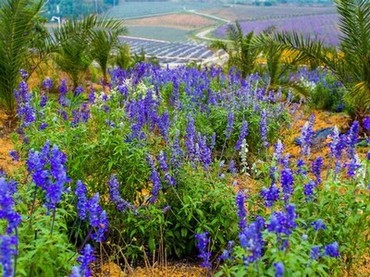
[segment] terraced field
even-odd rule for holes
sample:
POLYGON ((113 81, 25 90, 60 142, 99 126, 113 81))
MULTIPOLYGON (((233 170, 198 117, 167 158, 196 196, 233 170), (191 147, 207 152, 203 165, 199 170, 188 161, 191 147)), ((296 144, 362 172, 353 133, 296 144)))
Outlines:
POLYGON ((148 57, 152 57, 154 56, 158 58, 159 62, 163 64, 179 64, 191 62, 204 62, 208 59, 212 57, 214 53, 210 51, 206 45, 189 42, 173 42, 156 40, 142 39, 130 37, 121 37, 121 42, 129 44, 132 52, 139 53, 143 49, 148 57))

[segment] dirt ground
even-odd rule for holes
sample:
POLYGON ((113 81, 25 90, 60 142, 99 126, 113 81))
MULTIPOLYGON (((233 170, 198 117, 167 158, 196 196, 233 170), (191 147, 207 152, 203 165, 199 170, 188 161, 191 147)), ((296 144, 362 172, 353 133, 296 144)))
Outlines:
POLYGON ((154 26, 171 27, 180 29, 185 30, 190 30, 197 29, 213 25, 215 22, 212 20, 198 15, 190 14, 170 14, 168 15, 158 16, 147 18, 131 20, 126 20, 125 23, 128 26, 154 26))

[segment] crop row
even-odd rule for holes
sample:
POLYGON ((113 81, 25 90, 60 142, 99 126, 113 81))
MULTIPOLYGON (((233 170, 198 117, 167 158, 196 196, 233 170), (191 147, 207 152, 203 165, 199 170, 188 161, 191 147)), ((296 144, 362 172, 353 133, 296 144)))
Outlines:
POLYGON ((126 43, 130 45, 131 51, 138 54, 143 50, 147 56, 153 57, 157 57, 160 63, 186 63, 192 61, 203 61, 208 58, 210 58, 213 54, 206 45, 188 42, 172 42, 152 40, 133 38, 125 37, 121 37, 120 39, 122 43, 126 43))
MULTIPOLYGON (((338 45, 338 34, 339 32, 337 26, 338 18, 337 14, 327 14, 323 15, 314 15, 297 17, 287 18, 274 18, 251 21, 244 21, 240 23, 244 33, 247 33, 253 31, 257 34, 270 27, 275 27, 277 31, 294 31, 299 32, 306 36, 323 40, 326 43, 330 45, 338 45)), ((215 37, 221 38, 225 37, 227 31, 228 25, 223 25, 214 32, 215 37)))

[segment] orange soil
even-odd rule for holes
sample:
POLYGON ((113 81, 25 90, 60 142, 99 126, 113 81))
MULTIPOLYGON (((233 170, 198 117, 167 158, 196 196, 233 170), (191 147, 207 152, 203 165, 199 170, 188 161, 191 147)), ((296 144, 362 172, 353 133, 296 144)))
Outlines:
POLYGON ((208 26, 214 24, 214 21, 203 17, 198 15, 186 14, 171 14, 169 15, 157 16, 153 17, 140 19, 130 20, 125 21, 125 24, 129 26, 153 26, 174 27, 180 29, 187 30, 191 30, 208 26))

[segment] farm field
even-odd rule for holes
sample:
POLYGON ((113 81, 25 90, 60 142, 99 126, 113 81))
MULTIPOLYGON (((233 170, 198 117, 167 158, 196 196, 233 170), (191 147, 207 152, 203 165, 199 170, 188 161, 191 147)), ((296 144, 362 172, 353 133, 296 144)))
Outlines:
MULTIPOLYGON (((157 16, 157 15, 182 12, 186 10, 202 10, 210 7, 209 3, 194 2, 190 3, 172 2, 144 2, 140 3, 134 2, 123 2, 108 11, 107 13, 110 16, 123 19, 131 19, 143 17, 157 16)), ((220 4, 212 4, 213 7, 220 7, 220 4)))
MULTIPOLYGON (((339 31, 337 26, 338 20, 338 16, 335 14, 325 14, 321 15, 314 15, 300 16, 285 18, 279 18, 259 19, 239 22, 245 34, 253 31, 257 34, 270 27, 275 27, 277 31, 297 31, 305 36, 322 40, 329 45, 337 46, 339 41, 339 31)), ((220 38, 225 38, 226 34, 227 26, 226 24, 214 31, 214 36, 220 38)))
POLYGON ((173 14, 158 16, 148 17, 140 19, 125 20, 125 24, 128 26, 157 26, 170 27, 174 27, 185 30, 192 30, 206 27, 214 25, 215 21, 209 19, 195 14, 187 13, 177 13, 173 14))

